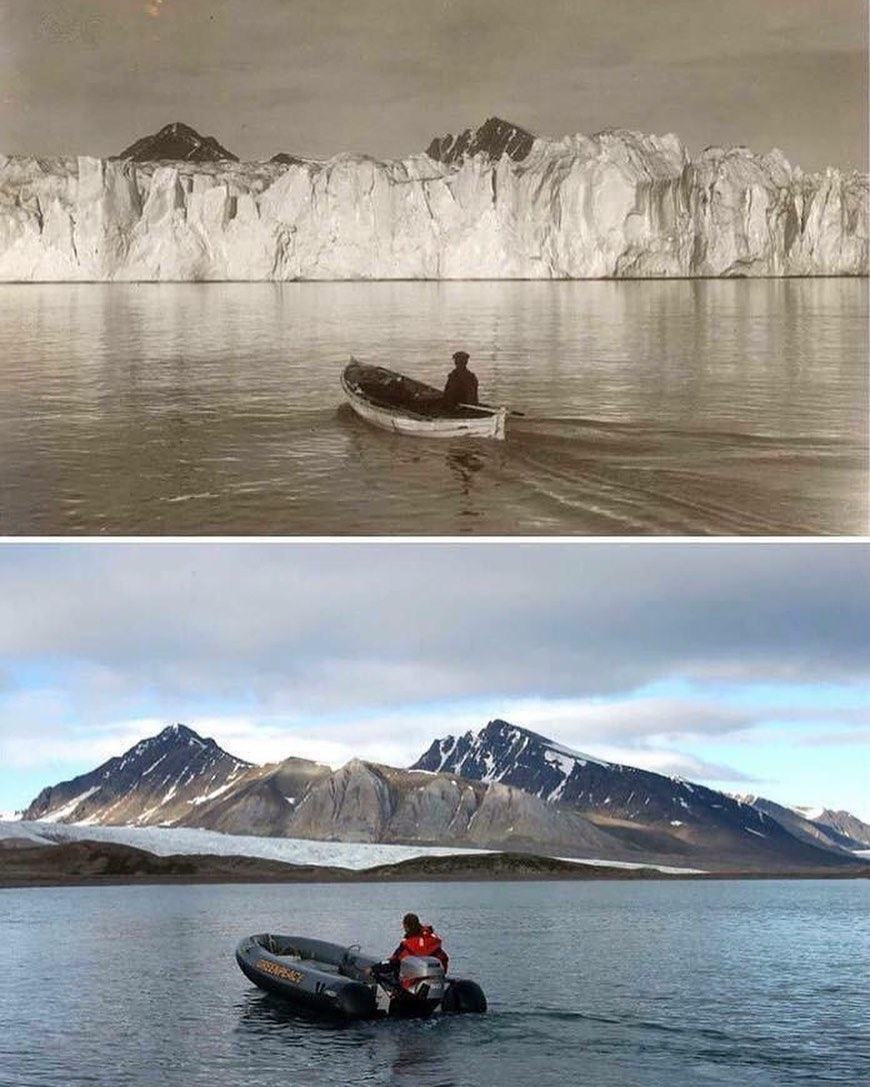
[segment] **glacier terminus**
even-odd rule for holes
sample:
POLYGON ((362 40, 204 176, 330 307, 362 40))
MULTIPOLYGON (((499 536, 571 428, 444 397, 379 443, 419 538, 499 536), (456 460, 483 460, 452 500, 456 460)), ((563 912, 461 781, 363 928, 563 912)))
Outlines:
POLYGON ((433 140, 427 152, 388 162, 357 154, 340 154, 325 161, 302 160, 283 153, 264 163, 207 156, 217 144, 176 123, 117 158, 0 156, 0 281, 113 281, 452 279, 545 279, 860 275, 868 274, 868 176, 832 168, 811 175, 790 164, 778 149, 760 156, 745 148, 708 148, 693 159, 679 138, 618 130, 553 139, 537 137, 494 117, 476 130, 433 140), (189 158, 159 158, 161 138, 178 154, 191 132, 189 158))

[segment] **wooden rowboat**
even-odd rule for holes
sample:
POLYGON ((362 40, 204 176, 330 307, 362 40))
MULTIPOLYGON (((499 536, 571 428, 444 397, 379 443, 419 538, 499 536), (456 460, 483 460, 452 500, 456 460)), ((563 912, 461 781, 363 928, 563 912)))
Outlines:
POLYGON ((357 415, 379 428, 403 434, 444 438, 469 437, 504 440, 508 408, 470 407, 444 408, 441 390, 382 367, 369 366, 352 358, 341 375, 341 384, 350 405, 357 415))

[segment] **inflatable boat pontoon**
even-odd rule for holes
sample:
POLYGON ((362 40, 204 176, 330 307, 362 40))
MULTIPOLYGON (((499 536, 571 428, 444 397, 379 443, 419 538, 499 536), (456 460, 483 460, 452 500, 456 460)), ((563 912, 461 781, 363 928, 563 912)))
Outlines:
POLYGON ((280 995, 303 1007, 331 1015, 352 1019, 376 1018, 383 1015, 425 1017, 437 1010, 444 1013, 485 1012, 487 1005, 483 991, 475 982, 446 976, 441 963, 432 957, 407 957, 400 962, 398 972, 355 948, 297 936, 262 934, 243 938, 236 950, 236 959, 243 973, 260 988, 280 995))

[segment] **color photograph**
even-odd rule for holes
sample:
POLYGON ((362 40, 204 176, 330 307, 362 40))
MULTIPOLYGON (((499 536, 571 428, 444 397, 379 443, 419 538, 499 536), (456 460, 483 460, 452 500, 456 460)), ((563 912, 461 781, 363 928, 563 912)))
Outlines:
POLYGON ((0 551, 1 783, 0 932, 14 951, 0 1003, 2 1063, 31 1085, 103 1081, 94 1068, 114 1067, 112 1083, 269 1083, 291 1059, 300 1082, 419 1084, 632 1083, 791 1084, 796 1081, 858 1083, 863 1073, 870 846, 866 761, 870 707, 870 545, 860 544, 207 544, 8 545, 0 551))

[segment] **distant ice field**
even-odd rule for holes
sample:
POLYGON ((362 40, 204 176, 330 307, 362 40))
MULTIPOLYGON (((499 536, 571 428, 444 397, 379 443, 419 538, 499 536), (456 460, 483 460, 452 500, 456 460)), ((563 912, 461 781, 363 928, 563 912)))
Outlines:
MULTIPOLYGON (((110 826, 89 826, 47 823, 39 821, 0 821, 0 838, 22 837, 40 843, 86 840, 112 842, 147 850, 158 855, 191 854, 241 855, 301 865, 335 866, 357 871, 384 864, 392 864, 416 857, 467 854, 492 851, 457 848, 316 841, 301 839, 231 835, 205 829, 110 826)), ((652 868, 671 874, 688 874, 699 870, 585 858, 581 863, 624 868, 652 868)), ((563 858, 575 861, 579 858, 563 858)))

